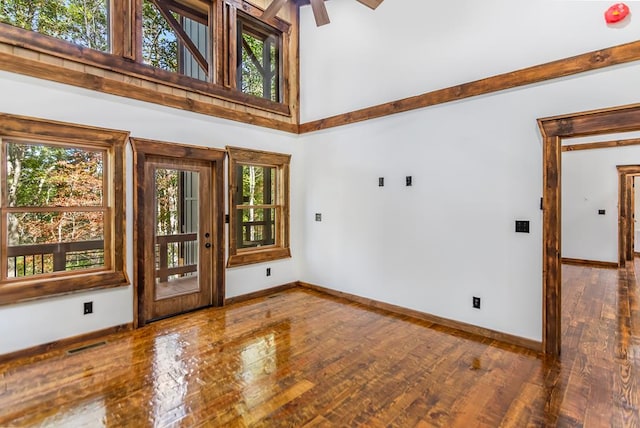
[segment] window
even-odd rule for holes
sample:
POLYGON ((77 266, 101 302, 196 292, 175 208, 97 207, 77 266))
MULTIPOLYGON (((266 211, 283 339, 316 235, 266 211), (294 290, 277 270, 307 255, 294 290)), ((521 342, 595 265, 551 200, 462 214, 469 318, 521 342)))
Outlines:
POLYGON ((4 303, 89 288, 122 285, 127 283, 124 267, 124 198, 122 177, 124 145, 129 134, 123 132, 97 129, 68 124, 54 123, 8 115, 0 115, 0 139, 2 150, 1 172, 0 231, 0 302, 4 303))
POLYGON ((228 147, 229 159, 230 221, 230 245, 228 266, 242 265, 290 257, 289 240, 289 173, 290 155, 281 154, 228 147))
POLYGON ((81 46, 106 52, 110 51, 109 30, 109 0, 34 0, 30 1, 18 0, 2 0, 0 4, 0 21, 21 28, 61 39, 81 46))
POLYGON ((280 65, 281 35, 277 31, 249 18, 239 14, 237 26, 238 30, 238 39, 237 43, 238 53, 237 79, 239 88, 242 92, 277 102, 280 100, 280 65))
MULTIPOLYGON (((76 70, 71 63, 81 63, 113 72, 145 81, 169 86, 170 97, 154 97, 142 92, 126 92, 132 97, 174 106, 177 101, 194 111, 207 110, 211 104, 232 102, 291 118, 295 100, 290 96, 297 83, 297 32, 293 31, 290 24, 276 17, 262 21, 263 10, 243 0, 0 0, 0 44, 7 44, 70 61, 60 67, 76 70), (181 92, 172 92, 171 87, 199 95, 185 98, 196 101, 185 103, 181 92)), ((91 80, 74 76, 78 85, 111 92, 91 80)), ((69 83, 69 77, 59 73, 48 73, 45 78, 69 83)), ((113 76, 102 76, 96 71, 88 71, 104 79, 133 84, 113 76)), ((297 17, 292 11, 296 6, 291 2, 289 18, 295 24, 297 17)), ((25 73, 33 75, 34 67, 21 63, 25 73)), ((19 59, 24 55, 26 61, 34 61, 19 51, 11 54, 19 59)), ((156 89, 166 94, 166 87, 156 89)), ((235 106, 228 106, 229 110, 237 110, 235 106)), ((37 71, 38 76, 47 72, 37 71)))
POLYGON ((182 74, 200 80, 207 81, 209 73, 209 63, 207 59, 209 55, 209 45, 208 9, 204 3, 197 3, 201 8, 195 9, 175 1, 159 0, 143 0, 143 35, 142 46, 143 62, 161 69, 182 74))

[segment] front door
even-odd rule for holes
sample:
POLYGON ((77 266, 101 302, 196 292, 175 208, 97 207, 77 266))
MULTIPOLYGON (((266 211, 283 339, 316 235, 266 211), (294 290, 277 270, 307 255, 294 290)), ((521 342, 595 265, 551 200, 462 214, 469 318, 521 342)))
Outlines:
POLYGON ((149 156, 145 163, 145 193, 149 199, 145 203, 146 211, 145 236, 149 237, 144 246, 144 298, 143 319, 148 321, 212 305, 212 271, 213 214, 216 207, 212 207, 212 182, 210 162, 149 156))

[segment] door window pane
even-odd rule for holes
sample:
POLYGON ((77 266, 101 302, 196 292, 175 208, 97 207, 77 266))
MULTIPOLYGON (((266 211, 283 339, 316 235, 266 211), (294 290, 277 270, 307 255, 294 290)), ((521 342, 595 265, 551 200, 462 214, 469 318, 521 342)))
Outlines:
POLYGON ((156 211, 155 226, 155 269, 156 299, 168 298, 199 291, 198 267, 199 255, 199 176, 197 172, 173 169, 157 168, 155 172, 156 211))

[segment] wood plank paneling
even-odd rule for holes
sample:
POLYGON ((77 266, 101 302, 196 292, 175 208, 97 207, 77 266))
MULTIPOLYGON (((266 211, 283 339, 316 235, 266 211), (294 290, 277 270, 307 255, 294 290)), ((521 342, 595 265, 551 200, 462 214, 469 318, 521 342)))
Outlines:
POLYGON ((91 426, 101 424, 109 426, 364 426, 368 427, 453 426, 521 427, 526 426, 637 426, 640 397, 636 376, 640 363, 633 352, 640 337, 638 290, 634 269, 605 269, 563 265, 564 312, 563 353, 557 360, 542 358, 538 353, 400 314, 395 314, 301 287, 220 308, 211 308, 157 322, 136 330, 104 336, 105 345, 69 355, 63 349, 0 363, 0 426, 91 426))

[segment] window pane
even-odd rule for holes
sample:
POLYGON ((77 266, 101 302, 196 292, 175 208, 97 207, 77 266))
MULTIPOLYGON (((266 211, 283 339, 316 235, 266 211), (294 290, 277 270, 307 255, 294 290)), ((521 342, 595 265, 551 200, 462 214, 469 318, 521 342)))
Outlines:
POLYGON ((109 17, 108 0, 2 0, 0 4, 0 21, 22 28, 68 41, 86 47, 106 52, 110 51, 109 34, 109 17))
POLYGON ((238 165, 238 169, 242 179, 242 194, 238 204, 242 205, 269 205, 276 204, 276 167, 267 167, 248 165, 238 165))
POLYGON ((247 208, 237 210, 238 218, 240 221, 239 233, 237 245, 238 248, 245 248, 256 247, 275 244, 275 226, 276 210, 273 208, 247 208))
POLYGON ((6 168, 7 174, 6 193, 9 207, 36 207, 59 206, 66 207, 77 206, 102 206, 103 186, 104 152, 73 148, 25 143, 7 143, 7 161, 6 168))
POLYGON ((14 213, 8 214, 7 246, 8 266, 7 277, 19 277, 59 271, 67 271, 100 267, 104 267, 104 212, 70 212, 40 213, 14 213))
POLYGON ((259 32, 245 26, 241 22, 239 27, 243 28, 238 41, 240 51, 238 69, 238 75, 239 85, 242 92, 279 102, 279 34, 259 32))
POLYGON ((208 12, 186 8, 190 11, 192 18, 188 18, 170 9, 170 4, 166 5, 168 13, 174 18, 175 24, 185 32, 189 40, 204 59, 205 65, 198 61, 185 42, 179 36, 175 30, 162 13, 151 1, 145 0, 143 4, 143 61, 147 64, 169 71, 178 73, 201 80, 207 81, 209 43, 208 12))

